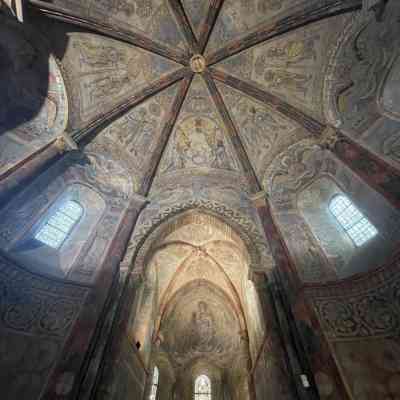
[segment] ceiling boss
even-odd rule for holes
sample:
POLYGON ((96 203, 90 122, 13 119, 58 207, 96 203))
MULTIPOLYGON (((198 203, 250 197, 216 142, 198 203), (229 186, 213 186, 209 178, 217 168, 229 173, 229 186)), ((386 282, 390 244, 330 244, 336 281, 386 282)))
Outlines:
POLYGON ((203 73, 206 67, 206 63, 205 58, 201 55, 197 54, 193 56, 190 61, 190 66, 193 72, 196 73, 203 73))

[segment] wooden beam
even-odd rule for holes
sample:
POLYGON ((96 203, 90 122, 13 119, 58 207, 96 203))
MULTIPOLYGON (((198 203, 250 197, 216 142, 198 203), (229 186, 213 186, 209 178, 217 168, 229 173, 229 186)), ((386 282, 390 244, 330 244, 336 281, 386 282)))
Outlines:
POLYGON ((187 66, 191 55, 178 49, 165 46, 139 33, 129 31, 125 29, 119 28, 91 19, 82 17, 63 7, 58 6, 39 0, 29 0, 29 4, 30 8, 35 10, 48 17, 74 25, 82 27, 95 33, 133 45, 154 53, 181 64, 187 66))
POLYGON ((363 0, 314 0, 304 7, 304 5, 290 15, 266 24, 257 28, 257 30, 245 36, 235 40, 208 56, 207 61, 207 65, 213 65, 225 59, 251 47, 270 39, 309 24, 332 16, 349 12, 359 9, 361 9, 363 0))
POLYGON ((200 27, 199 34, 199 43, 200 53, 204 53, 210 36, 213 29, 216 23, 219 14, 225 0, 211 0, 209 9, 205 20, 200 27))
POLYGON ((177 0, 169 0, 169 4, 174 13, 175 16, 190 47, 193 54, 199 54, 200 50, 198 42, 196 37, 193 31, 188 18, 181 3, 181 1, 177 0))
POLYGON ((193 78, 193 74, 190 74, 190 76, 186 76, 182 82, 173 104, 171 108, 169 118, 166 119, 167 121, 163 128, 159 141, 154 152, 151 156, 150 165, 148 172, 144 178, 138 193, 143 196, 147 196, 153 182, 166 147, 168 143, 177 119, 193 78))
POLYGON ((260 192, 262 189, 248 156, 236 127, 216 86, 211 76, 207 70, 202 75, 205 80, 209 91, 225 125, 229 134, 229 139, 235 149, 240 162, 247 179, 252 192, 255 193, 260 192))
POLYGON ((214 68, 210 68, 210 73, 214 79, 242 92, 267 105, 282 114, 293 120, 302 126, 313 135, 319 136, 325 130, 326 126, 310 116, 307 115, 293 106, 282 100, 278 97, 266 91, 260 89, 253 84, 248 83, 214 68))

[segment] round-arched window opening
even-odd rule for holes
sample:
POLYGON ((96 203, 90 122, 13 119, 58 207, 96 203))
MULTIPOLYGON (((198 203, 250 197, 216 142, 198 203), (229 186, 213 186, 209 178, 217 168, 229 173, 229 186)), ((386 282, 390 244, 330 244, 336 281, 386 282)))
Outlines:
POLYGON ((212 393, 211 392, 211 382, 208 376, 203 374, 203 375, 198 376, 195 381, 194 396, 194 400, 211 400, 212 393))
POLYGON ((329 209, 340 225, 352 240, 357 247, 361 246, 378 234, 377 229, 370 222, 345 195, 336 195, 330 200, 329 209))

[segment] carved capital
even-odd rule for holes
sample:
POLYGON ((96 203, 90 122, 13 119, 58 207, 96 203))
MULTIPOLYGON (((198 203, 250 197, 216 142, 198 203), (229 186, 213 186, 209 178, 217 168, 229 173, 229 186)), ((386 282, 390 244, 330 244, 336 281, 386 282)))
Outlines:
POLYGON ((71 150, 77 150, 78 148, 77 144, 75 142, 68 134, 64 132, 64 133, 57 138, 54 144, 61 155, 62 154, 71 150))
POLYGON ((336 145, 340 140, 340 135, 338 131, 333 127, 329 126, 327 126, 320 137, 316 140, 318 140, 318 144, 321 148, 330 150, 334 150, 334 149, 336 145))

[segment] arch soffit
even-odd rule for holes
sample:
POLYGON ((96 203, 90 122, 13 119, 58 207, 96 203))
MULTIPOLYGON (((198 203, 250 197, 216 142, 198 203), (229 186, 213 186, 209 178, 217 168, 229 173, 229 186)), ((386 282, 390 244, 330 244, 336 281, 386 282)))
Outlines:
POLYGON ((192 213, 198 213, 209 215, 221 221, 230 227, 240 238, 246 247, 250 259, 249 270, 261 270, 263 259, 260 247, 265 248, 266 244, 265 238, 260 233, 255 223, 241 213, 228 207, 224 204, 213 201, 208 201, 200 199, 193 199, 188 202, 176 205, 162 210, 148 222, 143 224, 133 236, 130 243, 127 254, 123 263, 127 266, 131 266, 133 276, 139 276, 143 277, 145 269, 156 245, 164 234, 169 231, 170 226, 177 223, 179 219, 192 213))
POLYGON ((201 279, 197 278, 191 279, 181 287, 175 288, 175 285, 179 277, 191 266, 190 261, 197 255, 196 252, 200 251, 212 264, 216 266, 218 273, 227 285, 231 292, 234 303, 233 304, 237 313, 238 318, 242 328, 245 324, 244 319, 244 312, 242 304, 242 301, 237 289, 229 276, 221 264, 211 256, 202 252, 194 246, 190 245, 196 251, 184 258, 184 259, 178 266, 173 276, 167 286, 161 298, 159 308, 159 317, 156 326, 159 326, 167 308, 169 303, 171 302, 175 294, 179 292, 183 288, 193 282, 203 280, 211 283, 215 286, 220 288, 227 298, 232 299, 227 292, 214 283, 207 279, 201 279))

